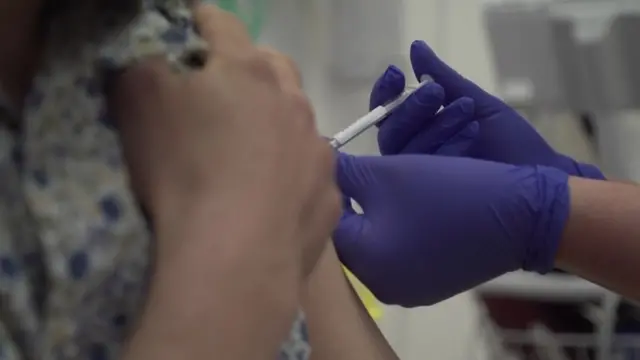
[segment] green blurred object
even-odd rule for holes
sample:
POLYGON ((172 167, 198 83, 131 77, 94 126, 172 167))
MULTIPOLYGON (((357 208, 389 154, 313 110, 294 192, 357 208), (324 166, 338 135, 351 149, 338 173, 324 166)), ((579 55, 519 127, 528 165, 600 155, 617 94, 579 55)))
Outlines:
POLYGON ((250 33, 254 40, 260 36, 265 16, 265 0, 207 0, 217 5, 221 8, 237 15, 246 25, 250 33))

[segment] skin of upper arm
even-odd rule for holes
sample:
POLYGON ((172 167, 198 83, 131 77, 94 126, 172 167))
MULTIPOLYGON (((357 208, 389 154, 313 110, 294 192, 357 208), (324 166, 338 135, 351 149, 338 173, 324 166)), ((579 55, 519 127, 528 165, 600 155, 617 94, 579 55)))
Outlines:
POLYGON ((390 360, 398 358, 380 331, 376 324, 371 318, 346 277, 338 258, 333 244, 329 243, 309 279, 306 292, 303 296, 303 305, 307 319, 307 323, 312 351, 312 360, 390 360))

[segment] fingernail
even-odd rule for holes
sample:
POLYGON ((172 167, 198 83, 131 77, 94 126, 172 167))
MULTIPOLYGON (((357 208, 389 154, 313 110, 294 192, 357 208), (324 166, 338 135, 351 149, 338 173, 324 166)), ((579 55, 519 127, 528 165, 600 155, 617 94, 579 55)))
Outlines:
POLYGON ((428 83, 418 90, 416 94, 417 99, 420 104, 432 104, 436 102, 443 102, 445 95, 444 90, 439 84, 435 83, 428 83))
POLYGON ((416 40, 412 43, 411 47, 415 47, 417 48, 430 50, 430 49, 426 42, 422 40, 416 40))
POLYGON ((471 123, 457 135, 462 139, 470 140, 475 139, 480 129, 480 125, 478 121, 475 121, 471 123))
POLYGON ((473 114, 475 110, 475 102, 470 98, 462 98, 459 104, 460 104, 460 108, 463 113, 467 115, 473 114))
POLYGON ((387 80, 395 79, 404 75, 402 72, 399 68, 394 65, 389 65, 385 72, 384 72, 383 77, 386 81, 387 80))
POLYGON ((432 57, 439 59, 438 55, 437 54, 425 41, 421 40, 417 40, 413 42, 411 46, 411 50, 415 50, 416 51, 423 56, 427 56, 432 57))

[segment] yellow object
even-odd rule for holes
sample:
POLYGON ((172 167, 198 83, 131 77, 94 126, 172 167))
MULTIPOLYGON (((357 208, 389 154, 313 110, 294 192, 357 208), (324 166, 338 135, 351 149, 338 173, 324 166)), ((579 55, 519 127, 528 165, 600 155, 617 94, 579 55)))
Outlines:
POLYGON ((343 267, 344 270, 347 276, 354 288, 367 310, 369 314, 374 320, 378 320, 382 317, 383 313, 382 308, 380 304, 373 294, 369 290, 347 269, 343 267))

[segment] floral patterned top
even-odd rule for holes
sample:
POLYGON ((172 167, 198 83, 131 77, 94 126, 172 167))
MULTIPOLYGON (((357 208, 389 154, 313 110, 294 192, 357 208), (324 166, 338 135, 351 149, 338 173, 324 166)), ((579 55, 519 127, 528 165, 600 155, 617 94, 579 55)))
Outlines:
MULTIPOLYGON (((189 12, 181 0, 151 0, 139 17, 118 36, 100 45, 87 45, 73 61, 48 61, 38 73, 19 120, 5 108, 0 108, 0 237, 0 360, 49 360, 72 359, 103 360, 119 358, 122 344, 141 309, 147 289, 153 243, 148 227, 130 190, 127 171, 123 163, 118 135, 109 125, 102 88, 105 70, 124 67, 147 55, 164 53, 177 65, 190 52, 205 49, 193 30, 189 12)), ((290 337, 282 347, 280 359, 307 359, 309 350, 302 313, 293 326, 290 337)))

